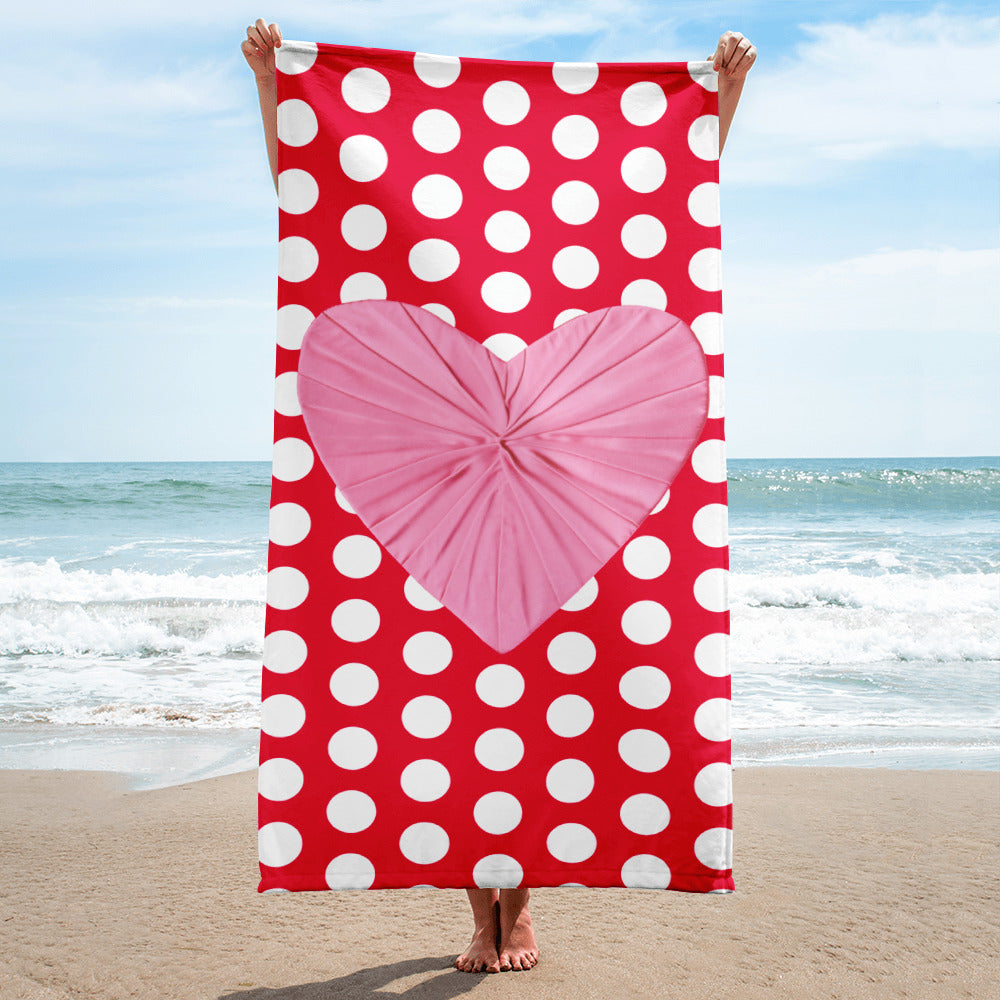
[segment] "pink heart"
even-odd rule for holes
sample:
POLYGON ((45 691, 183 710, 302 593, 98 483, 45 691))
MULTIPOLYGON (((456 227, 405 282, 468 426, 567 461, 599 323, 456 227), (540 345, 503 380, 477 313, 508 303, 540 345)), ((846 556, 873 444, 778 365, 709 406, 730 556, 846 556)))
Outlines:
POLYGON ((303 341, 298 368, 298 394, 307 429, 327 471, 369 530, 419 583, 496 651, 506 652, 522 641, 578 591, 635 532, 687 459, 704 426, 708 403, 707 369, 697 338, 681 320, 660 310, 633 306, 610 307, 572 319, 505 361, 431 313, 401 302, 368 300, 332 307, 313 320, 303 341))

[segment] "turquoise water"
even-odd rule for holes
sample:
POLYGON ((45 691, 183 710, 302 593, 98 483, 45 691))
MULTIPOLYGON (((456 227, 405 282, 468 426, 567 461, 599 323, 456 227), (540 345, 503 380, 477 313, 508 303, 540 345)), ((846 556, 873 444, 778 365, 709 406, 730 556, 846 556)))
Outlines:
MULTIPOLYGON (((735 763, 826 763, 891 766, 1000 768, 1000 594, 1000 460, 993 458, 733 461, 729 463, 734 759, 735 763)), ((270 463, 0 464, 0 767, 120 766, 123 760, 160 754, 184 775, 253 765, 258 714, 270 463)))

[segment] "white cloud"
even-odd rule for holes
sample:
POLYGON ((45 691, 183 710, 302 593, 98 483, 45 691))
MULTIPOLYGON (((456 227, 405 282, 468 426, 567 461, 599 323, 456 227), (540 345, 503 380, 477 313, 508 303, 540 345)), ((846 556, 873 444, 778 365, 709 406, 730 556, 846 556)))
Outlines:
POLYGON ((810 183, 843 171, 846 164, 919 149, 984 150, 996 148, 997 116, 1000 18, 974 16, 937 9, 921 16, 884 15, 859 24, 827 23, 801 26, 807 37, 783 63, 771 66, 765 51, 748 82, 731 143, 739 147, 738 156, 730 150, 725 173, 729 183, 810 183))
POLYGON ((955 333, 996 336, 1000 311, 1000 249, 961 250, 943 247, 926 249, 887 250, 828 263, 809 264, 769 262, 765 265, 741 262, 727 272, 726 297, 734 322, 768 335, 791 338, 801 334, 898 332, 910 335, 925 333, 955 333))

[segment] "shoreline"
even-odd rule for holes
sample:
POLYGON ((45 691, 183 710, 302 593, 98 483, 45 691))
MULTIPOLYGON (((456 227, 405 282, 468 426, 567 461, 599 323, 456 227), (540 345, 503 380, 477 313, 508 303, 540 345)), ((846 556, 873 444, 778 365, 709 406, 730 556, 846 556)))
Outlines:
MULTIPOLYGON (((721 896, 647 890, 551 888, 533 890, 532 912, 543 956, 531 973, 492 975, 483 990, 529 998, 687 997, 720 993, 743 1000, 771 998, 903 996, 910 998, 988 996, 1000 974, 1000 920, 996 830, 1000 825, 1000 779, 992 772, 770 766, 735 768, 735 893, 721 896)), ((411 990, 418 996, 456 996, 476 987, 480 978, 455 971, 449 964, 467 942, 470 924, 463 893, 428 889, 258 895, 254 774, 245 772, 152 790, 130 790, 120 774, 76 771, 0 770, 0 840, 4 845, 4 958, 0 965, 0 995, 51 1000, 145 996, 242 1000, 312 1000, 331 995, 359 999, 411 990)))

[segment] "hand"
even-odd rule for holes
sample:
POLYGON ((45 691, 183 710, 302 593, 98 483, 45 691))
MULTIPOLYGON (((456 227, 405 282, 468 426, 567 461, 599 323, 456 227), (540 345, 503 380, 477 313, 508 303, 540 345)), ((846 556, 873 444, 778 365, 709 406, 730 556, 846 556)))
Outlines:
POLYGON ((712 57, 714 70, 733 80, 743 80, 753 65, 757 54, 757 50, 744 35, 738 32, 726 31, 720 37, 716 51, 712 57))
POLYGON ((254 25, 247 27, 247 38, 241 45, 241 49, 248 64, 258 79, 273 77, 275 73, 275 48, 280 47, 282 40, 278 25, 273 23, 268 26, 260 17, 254 25))

